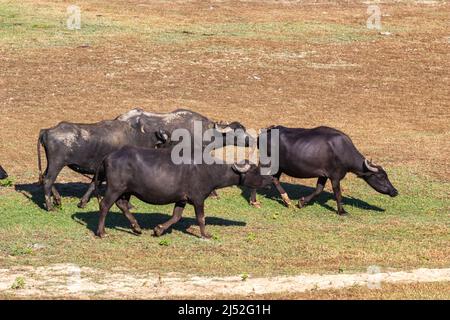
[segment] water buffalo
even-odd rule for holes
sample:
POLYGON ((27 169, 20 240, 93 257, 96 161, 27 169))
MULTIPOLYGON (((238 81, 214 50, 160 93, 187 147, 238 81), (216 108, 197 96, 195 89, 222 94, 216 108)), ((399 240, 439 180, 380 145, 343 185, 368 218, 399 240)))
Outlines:
MULTIPOLYGON (((228 145, 247 146, 251 143, 253 138, 246 132, 246 128, 238 122, 225 123, 215 122, 200 114, 186 109, 178 109, 169 113, 159 113, 147 112, 141 109, 134 109, 116 118, 119 120, 127 122, 134 127, 139 129, 142 132, 152 132, 156 128, 162 128, 171 136, 176 129, 185 129, 189 132, 192 139, 195 134, 195 129, 196 122, 200 125, 200 129, 202 133, 209 129, 219 133, 222 139, 215 141, 218 147, 228 145)), ((203 148, 209 143, 209 141, 201 140, 203 148)))
MULTIPOLYGON (((53 210, 52 194, 55 205, 61 205, 61 197, 53 184, 62 169, 66 166, 75 171, 82 174, 94 174, 96 169, 106 155, 126 145, 138 146, 152 148, 168 145, 168 137, 175 128, 185 128, 189 131, 193 130, 194 121, 200 121, 205 128, 211 128, 224 137, 233 136, 227 133, 236 128, 244 129, 236 132, 245 132, 245 128, 237 122, 229 125, 214 122, 199 114, 185 109, 179 109, 169 113, 154 113, 146 112, 141 109, 134 109, 114 119, 92 124, 81 124, 62 122, 53 128, 40 130, 37 146, 38 152, 39 180, 43 185, 47 210, 53 210), (40 152, 41 144, 44 148, 47 160, 47 167, 43 175, 40 152)), ((87 204, 94 189, 94 185, 92 181, 87 191, 83 196, 78 206, 82 208, 87 204)), ((231 143, 227 139, 225 143, 231 143)))
POLYGON ((0 166, 0 179, 6 179, 8 176, 7 172, 4 170, 2 166, 0 166))
POLYGON ((141 229, 138 223, 129 210, 129 201, 132 194, 145 202, 159 205, 175 203, 172 217, 165 223, 155 227, 154 234, 159 237, 172 225, 180 219, 186 203, 192 204, 195 209, 197 221, 200 227, 201 237, 206 238, 211 237, 205 232, 204 201, 213 190, 233 185, 241 185, 253 188, 260 188, 271 184, 272 176, 261 176, 259 168, 255 165, 246 164, 242 165, 232 164, 174 164, 171 157, 172 149, 146 149, 127 146, 107 156, 98 170, 103 170, 106 176, 107 186, 105 195, 100 204, 100 214, 97 235, 102 238, 105 234, 105 219, 109 210, 114 203, 120 208, 130 222, 134 232, 140 235, 141 229))
MULTIPOLYGON (((396 197, 398 193, 389 180, 386 172, 382 167, 371 163, 358 151, 349 137, 342 132, 335 129, 323 126, 311 129, 291 128, 276 126, 268 129, 268 137, 272 130, 279 129, 279 170, 274 175, 274 184, 281 195, 285 205, 290 206, 290 200, 287 194, 280 184, 279 179, 282 173, 297 178, 318 178, 316 189, 309 195, 300 199, 298 204, 300 208, 304 206, 323 191, 326 181, 330 178, 337 204, 337 213, 341 215, 346 214, 342 204, 340 182, 348 172, 352 172, 358 177, 364 179, 372 188, 381 193, 396 197)), ((256 202, 256 190, 252 190, 250 204, 258 207, 260 203, 256 202)))

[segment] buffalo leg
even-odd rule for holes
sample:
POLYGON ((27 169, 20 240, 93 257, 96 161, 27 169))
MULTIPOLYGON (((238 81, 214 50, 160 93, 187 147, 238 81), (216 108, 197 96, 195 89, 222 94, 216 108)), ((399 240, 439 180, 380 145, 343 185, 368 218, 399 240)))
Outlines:
POLYGON ((344 215, 348 213, 344 210, 342 203, 342 196, 340 184, 340 180, 338 179, 336 179, 331 181, 332 183, 333 190, 337 204, 337 213, 340 215, 344 215))
MULTIPOLYGON (((282 186, 279 180, 282 173, 283 172, 279 172, 273 176, 273 183, 280 194, 282 198, 283 203, 288 207, 290 206, 291 202, 291 201, 288 195, 282 186)), ((256 193, 257 193, 256 189, 252 189, 250 199, 250 204, 256 208, 260 208, 261 206, 260 202, 256 200, 256 193)))
POLYGON ((204 207, 204 202, 200 202, 202 203, 194 204, 196 217, 197 218, 197 222, 200 228, 201 237, 205 239, 210 239, 211 237, 211 235, 207 233, 206 232, 205 222, 204 207))
POLYGON ((182 201, 175 203, 175 205, 173 211, 172 217, 167 221, 163 224, 157 225, 154 229, 154 235, 159 237, 160 236, 170 227, 181 219, 184 208, 185 208, 186 202, 182 201))
POLYGON ((80 208, 85 208, 86 204, 90 201, 90 196, 91 198, 92 193, 95 189, 95 183, 94 178, 89 185, 88 189, 85 194, 84 194, 82 198, 77 206, 80 208))
POLYGON ((54 185, 52 187, 52 192, 54 199, 54 204, 57 206, 61 206, 62 203, 60 194, 59 193, 54 185))
MULTIPOLYGON (((80 201, 77 206, 80 208, 85 208, 85 207, 90 200, 93 193, 96 187, 95 184, 95 177, 94 177, 89 186, 88 189, 80 201)), ((98 189, 104 180, 103 179, 99 177, 98 180, 97 192, 98 194, 98 189)), ((127 204, 128 206, 128 210, 130 210, 134 209, 128 198, 127 204)))
MULTIPOLYGON (((52 185, 52 193, 54 198, 53 201, 56 206, 61 206, 62 203, 60 194, 59 193, 54 185, 52 185)), ((43 177, 45 177, 47 174, 48 169, 44 173, 43 177)))
POLYGON ((316 189, 309 195, 305 197, 300 198, 298 205, 299 208, 301 208, 305 205, 309 203, 311 200, 322 192, 325 186, 327 179, 327 177, 319 177, 317 182, 316 189))
POLYGON ((250 200, 250 205, 256 208, 261 208, 261 204, 256 198, 257 194, 257 190, 255 189, 251 189, 250 200))
POLYGON ((142 231, 140 226, 135 218, 130 211, 129 206, 129 202, 130 196, 128 195, 116 201, 116 204, 121 210, 130 222, 133 232, 137 234, 142 234, 142 231))
POLYGON ((97 230, 96 235, 101 238, 105 236, 105 220, 109 210, 112 206, 117 200, 119 198, 120 194, 115 194, 107 193, 103 199, 100 204, 100 208, 99 221, 97 230))
POLYGON ((55 197, 55 201, 57 198, 57 201, 61 202, 61 198, 59 194, 54 186, 54 182, 55 182, 58 175, 64 166, 60 165, 60 166, 56 166, 48 167, 51 169, 47 170, 46 169, 46 174, 43 180, 44 193, 46 205, 47 210, 50 211, 54 210, 53 204, 51 199, 53 194, 55 197))
POLYGON ((282 186, 279 180, 279 176, 273 178, 273 182, 274 184, 281 196, 284 204, 285 204, 285 206, 289 207, 291 203, 291 201, 288 195, 282 186))

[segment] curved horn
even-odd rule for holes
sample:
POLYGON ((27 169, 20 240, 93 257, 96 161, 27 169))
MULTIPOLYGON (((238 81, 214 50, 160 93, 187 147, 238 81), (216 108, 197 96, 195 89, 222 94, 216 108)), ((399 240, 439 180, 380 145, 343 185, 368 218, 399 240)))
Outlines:
POLYGON ((365 158, 364 163, 368 170, 369 170, 375 173, 379 171, 378 168, 375 167, 371 165, 371 163, 366 159, 365 158))
POLYGON ((142 123, 141 118, 138 118, 137 122, 141 133, 145 134, 146 133, 144 128, 144 124, 142 123))
POLYGON ((225 134, 232 131, 234 130, 228 126, 225 128, 223 128, 219 127, 217 123, 215 123, 214 128, 216 130, 221 133, 224 133, 225 134))
POLYGON ((245 173, 250 169, 251 165, 248 163, 247 163, 243 165, 242 166, 235 163, 234 165, 233 163, 233 168, 237 171, 241 173, 245 173))

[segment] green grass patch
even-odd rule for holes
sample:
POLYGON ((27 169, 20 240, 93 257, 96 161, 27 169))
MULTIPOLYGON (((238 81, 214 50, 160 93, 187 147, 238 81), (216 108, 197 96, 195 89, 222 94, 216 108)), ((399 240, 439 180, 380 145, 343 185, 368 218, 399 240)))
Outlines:
MULTIPOLYGON (((94 236, 98 220, 98 205, 95 199, 83 210, 76 207, 79 198, 71 197, 70 189, 58 187, 63 191, 63 208, 50 214, 39 207, 43 201, 41 188, 31 190, 27 197, 17 192, 2 193, 0 208, 0 263, 3 267, 23 265, 37 266, 58 263, 72 263, 104 269, 122 268, 159 272, 180 272, 192 274, 225 275, 247 274, 252 275, 295 274, 303 272, 340 272, 365 271, 369 266, 376 265, 382 268, 404 269, 423 267, 448 267, 450 254, 449 183, 436 182, 416 175, 404 169, 397 169, 390 174, 391 180, 401 193, 397 198, 391 198, 378 194, 361 180, 350 176, 343 181, 345 198, 344 203, 349 215, 343 218, 335 214, 336 206, 329 189, 312 204, 302 209, 286 209, 274 190, 257 195, 263 206, 261 210, 250 207, 247 201, 248 191, 234 187, 220 190, 221 199, 208 199, 206 205, 206 220, 208 232, 215 238, 207 242, 194 235, 199 233, 192 207, 187 206, 182 219, 171 231, 160 238, 152 237, 152 228, 170 218, 172 206, 156 206, 145 204, 133 198, 134 212, 143 230, 143 235, 137 236, 132 233, 127 220, 115 207, 107 217, 106 229, 108 236, 101 240, 94 236), (30 250, 35 243, 39 244, 40 250, 30 250)), ((286 189, 293 200, 311 191, 311 187, 285 183, 286 189)))
POLYGON ((17 290, 20 289, 24 289, 25 287, 25 279, 22 277, 17 277, 14 281, 12 285, 11 284, 11 289, 17 290))
POLYGON ((179 43, 191 41, 199 41, 203 39, 210 38, 243 39, 254 39, 278 41, 302 41, 310 43, 343 43, 357 41, 368 41, 377 38, 378 34, 370 31, 363 26, 357 26, 338 24, 306 22, 263 22, 253 23, 247 22, 245 23, 226 23, 195 25, 178 26, 169 30, 159 30, 153 37, 155 41, 165 43, 179 43))
POLYGON ((122 36, 133 37, 144 43, 173 44, 182 44, 197 41, 206 41, 211 38, 232 40, 237 39, 284 41, 301 41, 311 43, 344 43, 356 41, 368 41, 379 37, 378 32, 370 31, 362 25, 347 25, 334 23, 323 23, 303 21, 273 22, 211 23, 177 23, 169 20, 167 24, 162 24, 151 17, 138 19, 134 17, 123 15, 116 17, 109 15, 105 12, 85 11, 81 7, 81 30, 69 30, 66 25, 68 16, 65 5, 59 4, 48 5, 44 4, 22 3, 0 0, 0 44, 15 48, 51 47, 60 46, 75 46, 100 43, 104 41, 110 41, 122 36))
POLYGON ((12 247, 9 253, 12 256, 18 256, 30 254, 33 252, 31 248, 29 247, 19 247, 16 246, 12 247))
POLYGON ((106 17, 89 14, 82 11, 81 30, 69 30, 66 25, 68 16, 66 8, 60 5, 39 5, 6 1, 0 0, 0 44, 15 48, 53 47, 58 46, 74 46, 94 43, 98 41, 105 40, 104 38, 113 36, 122 33, 125 29, 117 23, 106 17))
POLYGON ((0 180, 0 187, 12 187, 14 184, 14 179, 10 178, 8 178, 0 180))

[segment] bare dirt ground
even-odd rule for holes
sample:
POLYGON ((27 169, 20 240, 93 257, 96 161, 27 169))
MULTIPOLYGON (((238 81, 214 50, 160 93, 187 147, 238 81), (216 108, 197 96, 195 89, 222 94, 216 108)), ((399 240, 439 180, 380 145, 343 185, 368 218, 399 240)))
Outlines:
POLYGON ((20 297, 47 298, 55 297, 76 298, 89 298, 104 299, 108 298, 135 299, 158 299, 171 297, 188 298, 213 298, 217 296, 243 296, 275 294, 279 293, 288 294, 320 290, 333 290, 349 288, 357 286, 366 286, 370 289, 382 289, 383 285, 393 283, 403 284, 429 282, 450 282, 450 268, 444 269, 418 269, 413 271, 324 275, 316 274, 263 278, 246 278, 242 276, 226 277, 208 277, 190 276, 178 274, 157 275, 153 274, 132 274, 124 269, 120 272, 106 272, 94 269, 67 264, 60 264, 47 267, 25 267, 9 269, 0 269, 0 295, 6 295, 20 297), (12 289, 11 287, 18 277, 24 278, 24 285, 20 288, 12 289))
MULTIPOLYGON (((80 1, 80 5, 86 13, 106 15, 119 23, 137 25, 151 23, 152 28, 173 24, 179 33, 168 33, 174 38, 167 41, 151 41, 131 32, 120 32, 113 36, 100 38, 84 46, 85 42, 62 46, 33 46, 23 49, 0 47, 0 108, 2 115, 2 129, 0 133, 0 162, 21 182, 35 181, 37 177, 35 145, 39 129, 53 126, 60 121, 91 122, 113 117, 137 106, 160 112, 186 107, 220 120, 240 120, 248 127, 259 128, 275 124, 299 127, 330 125, 346 131, 366 155, 385 165, 403 165, 446 181, 450 179, 448 160, 450 153, 449 141, 450 135, 449 79, 450 59, 448 35, 448 2, 421 4, 411 2, 382 4, 384 26, 393 30, 391 36, 381 36, 374 30, 374 41, 313 41, 302 39, 287 41, 263 34, 253 37, 221 33, 214 29, 215 34, 202 33, 192 40, 189 26, 210 23, 232 23, 236 24, 313 22, 324 24, 364 27, 366 19, 366 5, 359 3, 337 3, 284 5, 252 2, 219 2, 211 6, 200 1, 176 2, 95 2, 80 1)), ((30 2, 64 9, 64 4, 45 1, 30 2)))

